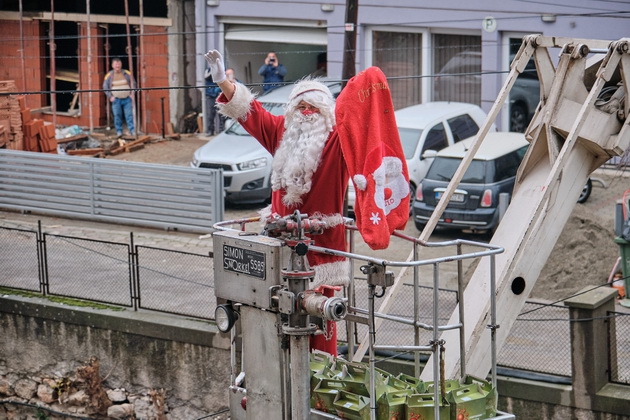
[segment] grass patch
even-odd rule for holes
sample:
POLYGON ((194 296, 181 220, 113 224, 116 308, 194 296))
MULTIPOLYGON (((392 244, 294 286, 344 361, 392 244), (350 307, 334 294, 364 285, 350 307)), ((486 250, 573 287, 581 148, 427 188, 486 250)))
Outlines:
POLYGON ((117 306, 109 305, 96 302, 71 298, 55 296, 45 296, 36 292, 14 289, 4 287, 0 287, 0 295, 13 295, 31 298, 41 298, 49 300, 49 301, 69 306, 93 308, 100 310, 107 309, 115 311, 124 311, 125 308, 117 306))

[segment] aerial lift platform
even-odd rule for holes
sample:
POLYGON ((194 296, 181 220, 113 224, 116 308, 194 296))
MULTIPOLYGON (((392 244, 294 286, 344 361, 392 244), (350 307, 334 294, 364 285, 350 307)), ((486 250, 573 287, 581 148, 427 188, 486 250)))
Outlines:
MULTIPOLYGON (((464 382, 467 377, 485 378, 492 372, 492 386, 496 389, 496 353, 506 338, 559 236, 590 174, 611 157, 623 154, 630 144, 628 83, 630 79, 630 40, 605 41, 534 36, 526 37, 511 66, 509 75, 476 139, 419 238, 408 238, 414 245, 408 261, 392 261, 316 247, 306 238, 325 228, 321 221, 299 213, 273 222, 274 238, 245 231, 244 225, 257 219, 225 222, 214 235, 215 259, 215 291, 220 303, 216 317, 220 329, 232 333, 232 375, 230 387, 230 406, 233 419, 273 418, 282 419, 341 418, 334 414, 316 410, 310 404, 309 336, 326 333, 326 321, 319 327, 313 320, 317 318, 335 322, 343 320, 369 325, 369 332, 356 352, 350 351, 349 357, 357 363, 369 352, 370 399, 368 409, 359 418, 380 418, 377 413, 374 352, 388 347, 376 344, 375 334, 382 319, 396 320, 434 331, 433 339, 428 343, 415 342, 403 348, 409 352, 431 352, 431 358, 421 372, 416 356, 416 378, 433 384, 434 402, 444 400, 444 380, 456 378, 464 382), (432 244, 428 240, 459 181, 504 104, 517 77, 531 58, 535 60, 541 87, 541 100, 526 135, 531 144, 519 170, 511 202, 489 245, 467 241, 432 244), (440 265, 445 262, 484 257, 491 263, 479 263, 448 323, 438 326, 436 292, 433 325, 422 325, 416 320, 399 319, 387 313, 403 282, 400 274, 395 278, 387 268, 414 269, 414 284, 417 280, 417 269, 422 266, 434 266, 434 291, 438 288, 440 265), (325 296, 310 289, 313 273, 304 257, 307 252, 322 252, 364 261, 361 271, 367 275, 370 298, 368 308, 357 308, 351 300, 325 296), (438 259, 421 259, 421 246, 455 246, 452 255, 438 259), (463 245, 481 247, 477 252, 461 253, 463 245), (550 49, 559 49, 559 58, 556 66, 550 55, 550 49), (242 229, 225 229, 226 224, 239 224, 242 229), (460 351, 442 352, 445 344, 460 351), (381 296, 383 300, 377 312, 375 301, 381 296), (240 329, 232 328, 238 317, 240 329)), ((481 418, 512 419, 511 414, 496 412, 481 418)), ((438 403, 433 405, 433 419, 445 418, 438 403)), ((461 271, 458 276, 460 288, 463 283, 461 271)))
MULTIPOLYGON (((230 411, 232 420, 259 419, 263 412, 269 419, 451 419, 451 412, 466 413, 463 418, 505 420, 514 419, 513 415, 497 411, 496 374, 490 381, 465 375, 448 379, 440 374, 439 356, 444 354, 444 343, 438 338, 441 331, 463 329, 463 321, 440 325, 438 285, 443 264, 457 262, 460 290, 463 294, 463 261, 473 259, 488 259, 492 262, 504 249, 485 243, 463 240, 426 244, 397 231, 394 235, 410 244, 416 257, 420 247, 445 247, 444 257, 423 260, 395 261, 331 249, 316 247, 311 239, 328 227, 325 221, 297 212, 292 215, 266 222, 263 236, 247 228, 247 224, 259 218, 225 221, 214 226, 221 231, 213 233, 215 293, 218 303, 215 319, 220 330, 231 333, 231 358, 230 411), (414 269, 414 295, 420 288, 418 271, 422 267, 433 268, 432 323, 419 322, 419 299, 414 296, 413 317, 375 313, 375 303, 394 282, 394 273, 387 268, 403 268, 414 269), (312 286, 314 274, 305 256, 310 251, 342 256, 361 263, 360 269, 367 279, 356 286, 368 289, 368 308, 358 307, 353 298, 355 285, 351 282, 344 298, 326 295, 312 286), (368 328, 369 363, 356 363, 309 349, 311 337, 331 333, 330 322, 347 321, 347 337, 353 337, 352 324, 362 324, 368 328), (412 352, 416 355, 412 382, 402 380, 401 372, 386 372, 376 367, 376 351, 412 352), (413 326, 415 333, 401 338, 399 344, 376 343, 375 322, 377 318, 413 326), (420 382, 420 352, 436 354, 431 381, 420 382), (419 329, 431 331, 431 339, 420 343, 419 329), (325 321, 320 325, 316 321, 319 317, 325 321), (241 228, 227 228, 235 224, 241 228)), ((345 219, 351 245, 356 229, 352 219, 345 219)), ((348 348, 354 349, 351 339, 348 348)), ((492 345, 487 351, 496 351, 492 345)))
MULTIPOLYGON (((463 364, 471 374, 484 378, 492 368, 491 355, 486 351, 490 338, 483 332, 490 328, 496 338, 497 347, 501 348, 560 235, 590 174, 612 157, 623 155, 630 145, 630 96, 627 91, 630 80, 630 38, 612 41, 560 38, 531 35, 526 37, 511 65, 510 73, 473 146, 464 159, 421 237, 429 235, 480 144, 504 103, 517 77, 532 57, 535 61, 541 88, 541 101, 525 134, 531 145, 519 169, 510 205, 490 242, 506 250, 496 259, 497 281, 496 311, 499 315, 496 324, 488 318, 491 301, 488 297, 488 267, 480 264, 467 285, 464 312, 467 321, 463 337, 448 330, 440 338, 450 343, 460 343, 460 338, 465 341, 464 359, 450 353, 446 358, 445 373, 447 377, 457 374, 463 364), (551 59, 552 48, 559 52, 557 66, 551 59)), ((460 317, 458 307, 451 317, 451 321, 460 317)), ((428 378, 431 374, 426 370, 421 377, 428 378)))

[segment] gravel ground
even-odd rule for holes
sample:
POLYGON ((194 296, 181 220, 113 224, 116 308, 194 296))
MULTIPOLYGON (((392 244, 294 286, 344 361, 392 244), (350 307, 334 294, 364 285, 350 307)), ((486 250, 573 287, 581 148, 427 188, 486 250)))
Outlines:
MULTIPOLYGON (((568 222, 545 266, 531 297, 552 300, 562 299, 585 287, 606 283, 619 254, 618 246, 614 241, 615 203, 620 200, 625 190, 630 188, 630 171, 621 171, 617 169, 599 169, 593 175, 594 180, 592 194, 586 203, 576 205, 568 222)), ((109 158, 133 161, 171 164, 188 166, 194 151, 213 138, 194 135, 183 135, 180 140, 166 140, 152 142, 142 149, 129 153, 113 156, 109 158)), ((226 206, 226 219, 255 216, 259 206, 226 206)), ((453 232, 435 232, 435 240, 454 239, 453 232)), ((415 228, 410 220, 405 231, 409 236, 418 236, 419 232, 415 228)), ((397 254, 396 258, 403 261, 408 255, 409 249, 397 254)), ((488 238, 470 235, 463 235, 468 239, 483 240, 488 238)), ((359 247, 356 252, 369 254, 369 249, 359 247)))

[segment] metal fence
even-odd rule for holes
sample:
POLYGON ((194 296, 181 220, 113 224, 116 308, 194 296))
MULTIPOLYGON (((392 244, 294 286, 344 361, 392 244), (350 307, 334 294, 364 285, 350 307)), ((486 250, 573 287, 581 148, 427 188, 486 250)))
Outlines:
MULTIPOLYGON (((409 344, 409 338, 414 336, 414 326, 388 320, 384 320, 377 333, 377 341, 391 345, 400 345, 409 344)), ((403 288, 390 310, 389 315, 407 318, 413 318, 413 283, 410 281, 403 284, 403 288)), ((419 322, 429 325, 433 324, 433 288, 426 286, 418 286, 418 299, 420 311, 418 318, 419 322)), ((457 291, 442 288, 439 292, 439 321, 445 325, 448 321, 457 304, 457 291)), ((358 277, 355 281, 355 300, 357 308, 368 308, 368 287, 366 278, 358 277)), ((355 331, 356 342, 360 342, 362 338, 368 335, 368 326, 363 324, 357 324, 355 331)), ((420 343, 429 343, 432 339, 433 331, 421 329, 419 339, 420 343)), ((344 323, 340 323, 338 329, 338 338, 343 341, 347 341, 347 331, 344 323)))
MULTIPOLYGON (((132 233, 127 244, 51 234, 25 229, 0 227, 0 286, 51 295, 82 299, 133 308, 157 311, 205 319, 213 320, 216 301, 214 289, 213 256, 147 246, 134 245, 132 233)), ((497 357, 499 366, 569 378, 571 377, 571 356, 568 307, 527 302, 497 357)), ((616 328, 610 335, 611 366, 610 381, 630 385, 630 314, 615 314, 616 328)), ((385 321, 377 333, 379 342, 391 345, 406 343, 413 334, 413 326, 385 321)), ((400 298, 391 308, 390 314, 412 319, 413 285, 409 282, 403 285, 409 292, 399 294, 400 298)), ((422 310, 419 317, 420 322, 431 323, 433 292, 431 287, 419 286, 418 297, 422 310)), ((446 322, 458 302, 457 291, 441 288, 439 317, 446 322)), ((365 279, 357 277, 355 284, 357 307, 367 307, 368 294, 365 279)), ((344 323, 339 323, 338 339, 348 341, 344 323)), ((360 340, 367 332, 367 326, 358 324, 356 337, 360 340)), ((421 342, 431 340, 431 331, 422 332, 421 342)))
POLYGON ((171 313, 204 319, 213 319, 216 302, 214 295, 213 254, 196 254, 187 252, 134 245, 131 233, 129 243, 121 243, 50 234, 39 231, 0 227, 0 286, 36 292, 45 295, 80 299, 138 309, 143 309, 171 313))
POLYGON ((203 169, 163 165, 9 150, 1 149, 0 156, 0 208, 73 218, 81 218, 90 220, 204 233, 211 232, 213 224, 223 219, 224 207, 222 171, 213 169, 203 169))
POLYGON ((607 316, 615 318, 615 322, 609 323, 610 328, 608 337, 609 337, 608 347, 610 352, 610 358, 612 366, 609 367, 609 381, 614 383, 625 384, 630 384, 630 313, 611 312, 607 316))
POLYGON ((570 378, 572 370, 571 365, 571 354, 569 308, 562 305, 550 305, 528 302, 523 307, 521 314, 514 323, 507 338, 498 354, 498 365, 533 372, 551 374, 570 378))

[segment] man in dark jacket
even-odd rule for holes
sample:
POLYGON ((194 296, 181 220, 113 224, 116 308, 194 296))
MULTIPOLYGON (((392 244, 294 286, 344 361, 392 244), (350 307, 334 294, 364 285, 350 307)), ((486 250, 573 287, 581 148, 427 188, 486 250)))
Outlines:
POLYGON ((258 72, 259 75, 263 76, 263 80, 264 84, 263 88, 264 92, 271 90, 280 86, 283 81, 287 73, 287 69, 284 65, 280 64, 276 52, 268 52, 265 62, 260 68, 258 72))

